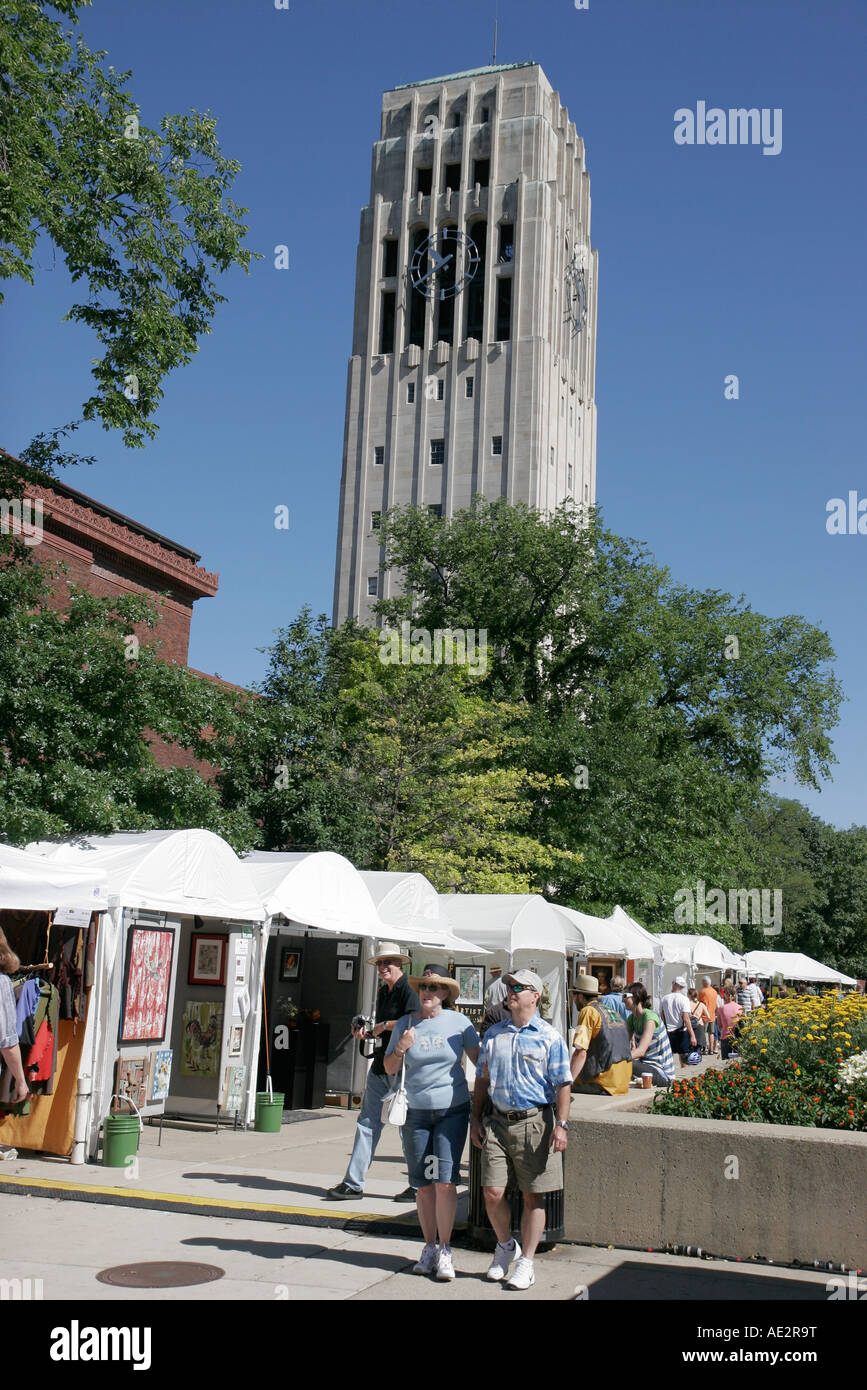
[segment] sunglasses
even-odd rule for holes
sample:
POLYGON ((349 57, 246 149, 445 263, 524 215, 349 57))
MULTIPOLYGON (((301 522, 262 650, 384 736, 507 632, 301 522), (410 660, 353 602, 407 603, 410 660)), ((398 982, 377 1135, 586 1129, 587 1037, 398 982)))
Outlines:
POLYGON ((515 984, 509 983, 507 986, 507 992, 512 993, 520 993, 532 987, 519 983, 515 984))
POLYGON ((435 991, 443 987, 433 983, 421 983, 419 987, 420 991, 435 991))
POLYGON ((402 962, 397 959, 379 959, 377 962, 377 967, 380 968, 395 966, 401 966, 402 962))

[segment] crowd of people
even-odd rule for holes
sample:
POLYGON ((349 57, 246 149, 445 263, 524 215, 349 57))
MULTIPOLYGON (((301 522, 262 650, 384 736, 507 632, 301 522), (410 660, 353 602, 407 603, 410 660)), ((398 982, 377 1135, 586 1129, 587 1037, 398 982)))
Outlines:
POLYGON ((596 976, 577 974, 571 990, 577 1015, 571 1033, 572 1054, 560 1033, 540 1015, 544 981, 529 968, 507 973, 494 965, 479 1028, 454 1008, 460 985, 434 965, 409 978, 402 968, 411 960, 396 943, 386 941, 368 963, 376 965, 380 982, 374 1021, 358 1020, 352 1031, 363 1048, 372 1048, 372 1060, 345 1179, 325 1194, 332 1202, 359 1199, 384 1125, 399 1123, 411 1184, 395 1200, 415 1199, 425 1245, 412 1272, 447 1282, 455 1278, 451 1241, 455 1221, 460 1162, 468 1134, 479 1155, 483 1200, 497 1244, 485 1278, 521 1291, 535 1283, 534 1257, 545 1227, 545 1194, 563 1188, 562 1157, 568 1145, 568 1117, 572 1093, 611 1095, 627 1094, 630 1085, 668 1087, 680 1068, 700 1062, 701 1054, 731 1056, 739 1018, 767 1002, 754 976, 725 980, 719 990, 706 975, 699 990, 688 988, 686 977, 678 976, 655 1010, 645 985, 615 975, 603 996, 596 976), (523 1197, 520 1242, 512 1236, 508 1187, 512 1176, 523 1197), (466 1059, 477 1069, 472 1094, 464 1072, 466 1059))

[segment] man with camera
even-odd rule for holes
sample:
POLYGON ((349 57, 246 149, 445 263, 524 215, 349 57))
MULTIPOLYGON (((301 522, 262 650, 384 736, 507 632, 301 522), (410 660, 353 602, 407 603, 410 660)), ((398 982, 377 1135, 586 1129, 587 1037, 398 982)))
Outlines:
MULTIPOLYGON (((382 1104, 392 1088, 392 1080, 385 1073, 384 1056, 394 1024, 400 1017, 420 1009, 419 1000, 401 967, 411 959, 393 942, 382 942, 376 956, 369 958, 368 963, 376 965, 380 981, 373 1024, 358 1016, 353 1021, 352 1035, 362 1043, 373 1041, 373 1054, 362 1104, 359 1114, 351 1158, 343 1181, 326 1192, 326 1199, 330 1201, 350 1200, 363 1195, 365 1179, 382 1130, 382 1104)), ((398 1196, 413 1201, 415 1193, 411 1188, 398 1196)))

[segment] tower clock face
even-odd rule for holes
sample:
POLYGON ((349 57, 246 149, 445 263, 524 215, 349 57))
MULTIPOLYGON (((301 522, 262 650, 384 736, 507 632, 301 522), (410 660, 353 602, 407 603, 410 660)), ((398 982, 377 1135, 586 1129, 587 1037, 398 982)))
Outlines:
POLYGON ((409 268, 410 279, 414 290, 425 298, 443 300, 449 299, 459 294, 475 275, 480 262, 479 250, 471 237, 455 228, 443 228, 436 234, 427 237, 414 252, 409 268))
POLYGON ((580 333, 585 325, 587 317, 587 285, 584 264, 586 257, 585 253, 575 255, 566 269, 565 276, 567 315, 575 333, 580 333))

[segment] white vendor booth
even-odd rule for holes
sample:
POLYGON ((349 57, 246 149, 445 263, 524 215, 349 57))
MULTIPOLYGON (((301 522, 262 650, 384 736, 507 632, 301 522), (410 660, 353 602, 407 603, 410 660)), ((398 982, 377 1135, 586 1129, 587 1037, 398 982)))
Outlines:
POLYGON ((801 953, 752 951, 746 954, 747 972, 772 981, 775 975, 781 975, 785 981, 821 984, 855 986, 856 980, 801 953))
POLYGON ((680 975, 687 977, 688 987, 701 987, 701 975, 708 974, 715 985, 720 984, 727 974, 735 978, 746 971, 746 957, 731 952, 725 945, 711 937, 703 935, 659 933, 656 938, 662 944, 663 960, 657 972, 659 998, 670 991, 673 980, 680 975))
MULTIPOLYGON (((89 1055, 82 1050, 93 991, 92 964, 100 931, 100 916, 109 910, 105 878, 95 867, 82 868, 54 863, 32 852, 0 844, 0 924, 21 964, 15 978, 62 987, 57 968, 58 961, 66 952, 75 972, 75 988, 60 988, 52 1072, 48 1089, 34 1086, 28 1114, 0 1112, 0 1145, 66 1156, 76 1149, 82 1126, 82 1098, 90 1093, 89 1055)), ((21 1052, 26 1066, 29 1055, 26 1046, 21 1052)))
MULTIPOLYGON (((439 902, 433 886, 421 874, 361 873, 345 858, 332 852, 288 853, 257 851, 244 857, 269 913, 269 943, 266 970, 270 1068, 274 1090, 284 1095, 286 1108, 319 1108, 327 1094, 360 1095, 368 1066, 349 1030, 354 1014, 372 1014, 378 986, 377 970, 366 962, 380 940, 393 939, 404 947, 436 956, 469 946, 452 937, 441 920, 439 902)), ((264 1047, 260 1051, 259 1090, 264 1083, 264 1047)))
MULTIPOLYGON (((566 967, 566 939, 563 919, 545 899, 538 895, 439 895, 453 931, 494 955, 488 964, 500 964, 505 971, 529 968, 539 974, 545 984, 550 1002, 549 1020, 565 1037, 567 1020, 566 967)), ((476 952, 455 963, 457 978, 462 979, 461 968, 484 965, 484 955, 476 952)), ((479 975, 479 984, 483 990, 487 980, 479 975)))
POLYGON ((98 937, 94 998, 88 1015, 82 1067, 92 1079, 73 1162, 96 1154, 99 1128, 115 1093, 131 1097, 142 1115, 176 1114, 213 1119, 227 1114, 247 1122, 253 1114, 264 908, 248 870, 225 841, 205 829, 127 832, 60 843, 43 842, 31 848, 59 867, 86 867, 107 883, 109 909, 98 937))
MULTIPOLYGON (((652 996, 656 979, 656 968, 662 964, 663 950, 659 939, 636 922, 618 905, 609 917, 603 919, 555 903, 554 910, 563 917, 568 955, 571 959, 571 978, 580 973, 590 973, 600 981, 600 994, 604 994, 613 975, 621 974, 628 984, 641 979, 652 996)), ((573 1002, 571 1009, 573 1023, 577 1012, 573 1002)))

